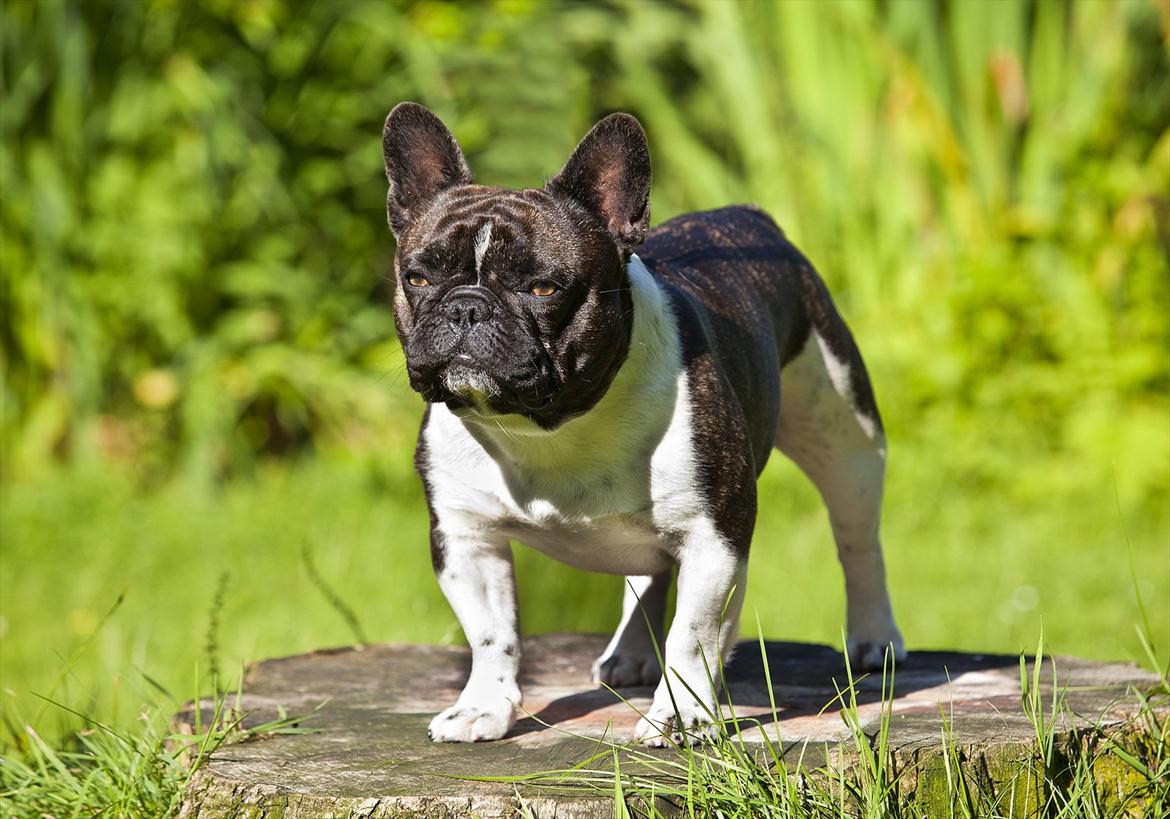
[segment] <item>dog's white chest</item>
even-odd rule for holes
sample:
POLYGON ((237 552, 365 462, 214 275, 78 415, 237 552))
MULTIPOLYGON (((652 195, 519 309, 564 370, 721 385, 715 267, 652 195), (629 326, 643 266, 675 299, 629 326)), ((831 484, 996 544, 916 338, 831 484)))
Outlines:
POLYGON ((673 535, 704 509, 696 490, 693 436, 686 378, 678 348, 677 329, 661 294, 639 263, 630 266, 635 295, 635 329, 630 357, 597 407, 549 432, 516 415, 493 418, 459 418, 443 405, 433 406, 424 433, 431 501, 443 510, 444 527, 461 529, 447 536, 513 537, 566 563, 590 570, 632 575, 655 574, 673 561, 673 535))
MULTIPOLYGON (((445 525, 459 528, 469 536, 486 535, 513 538, 569 564, 589 570, 634 575, 657 573, 670 565, 672 542, 669 535, 681 522, 676 510, 694 510, 693 487, 686 479, 693 461, 689 451, 689 429, 689 424, 667 425, 667 430, 649 451, 631 450, 621 442, 601 448, 579 444, 569 451, 546 451, 540 459, 514 461, 506 455, 490 454, 448 409, 433 407, 426 431, 432 502, 443 508, 445 525)), ((547 448, 551 442, 532 442, 547 448)))

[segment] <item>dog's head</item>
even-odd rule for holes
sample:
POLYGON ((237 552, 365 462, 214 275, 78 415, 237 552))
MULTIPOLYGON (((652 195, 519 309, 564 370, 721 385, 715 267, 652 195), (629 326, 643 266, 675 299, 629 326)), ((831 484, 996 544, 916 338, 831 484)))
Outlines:
POLYGON ((443 402, 461 414, 523 414, 547 429, 591 408, 603 394, 627 355, 633 312, 625 262, 644 238, 649 219, 650 164, 645 135, 636 118, 618 113, 601 120, 582 140, 562 170, 542 188, 517 191, 476 185, 455 139, 434 113, 415 103, 401 103, 387 117, 383 135, 390 226, 398 240, 395 261, 395 320, 412 387, 429 402, 443 402))

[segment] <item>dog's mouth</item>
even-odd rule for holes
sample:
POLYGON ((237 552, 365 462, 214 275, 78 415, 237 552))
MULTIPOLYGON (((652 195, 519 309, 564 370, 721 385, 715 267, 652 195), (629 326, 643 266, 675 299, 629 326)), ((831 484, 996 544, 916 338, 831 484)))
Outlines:
POLYGON ((462 417, 520 414, 534 417, 546 411, 553 402, 556 394, 555 381, 547 378, 547 373, 535 370, 508 377, 506 368, 502 371, 493 366, 486 366, 477 357, 461 351, 442 364, 430 370, 408 366, 412 387, 430 404, 443 404, 462 417))
POLYGON ((486 407, 489 401, 500 396, 502 391, 498 382, 470 356, 461 354, 454 357, 441 374, 439 380, 443 388, 453 396, 473 404, 478 407, 486 407))

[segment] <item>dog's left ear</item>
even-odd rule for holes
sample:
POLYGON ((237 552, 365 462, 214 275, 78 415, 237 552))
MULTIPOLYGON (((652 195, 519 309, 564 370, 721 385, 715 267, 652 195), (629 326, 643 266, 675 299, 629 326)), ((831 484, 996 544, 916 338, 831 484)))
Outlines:
POLYGON ((387 202, 389 224, 395 236, 399 236, 408 223, 441 191, 453 186, 471 184, 472 177, 461 149, 452 134, 430 110, 414 102, 403 102, 396 106, 386 118, 383 133, 383 151, 386 175, 389 183, 387 202))
POLYGON ((651 165, 645 132, 636 118, 626 113, 615 113, 602 120, 583 138, 562 170, 545 185, 547 191, 573 199, 600 218, 624 255, 628 255, 644 241, 650 217, 649 196, 651 180, 651 165))

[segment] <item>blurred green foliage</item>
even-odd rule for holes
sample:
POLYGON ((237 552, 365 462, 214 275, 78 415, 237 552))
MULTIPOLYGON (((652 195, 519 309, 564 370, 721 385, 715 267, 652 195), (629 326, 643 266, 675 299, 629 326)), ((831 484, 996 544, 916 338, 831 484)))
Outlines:
POLYGON ((423 100, 450 123, 481 180, 510 185, 536 184, 553 172, 594 118, 613 108, 636 112, 648 128, 655 162, 654 214, 660 219, 685 210, 752 200, 768 208, 825 273, 864 343, 892 426, 970 438, 969 479, 978 483, 1036 468, 1035 486, 1078 477, 1060 467, 1063 452, 1117 462, 1126 500, 1149 499, 1167 490, 1166 394, 1170 384, 1167 253, 1170 246, 1170 82, 1165 15, 1149 0, 1063 4, 1042 2, 628 3, 223 2, 8 2, 3 7, 2 219, 3 409, 6 474, 23 474, 58 458, 106 452, 158 475, 179 471, 205 483, 269 453, 409 441, 415 406, 404 392, 382 284, 393 246, 384 222, 379 133, 384 113, 402 98, 423 100))
MULTIPOLYGON (((482 42, 485 61, 498 61, 502 79, 525 16, 478 14, 475 21, 453 6, 403 8, 372 3, 159 3, 11 3, 4 6, 3 225, 4 423, 10 470, 33 469, 51 457, 100 448, 160 471, 174 467, 204 480, 245 463, 258 452, 284 453, 311 443, 351 442, 373 432, 400 434, 402 393, 387 389, 386 374, 396 375, 398 355, 381 287, 393 247, 385 223, 379 140, 381 122, 390 105, 406 97, 425 97, 449 114, 455 104, 451 73, 470 77, 482 68, 467 46, 482 42)), ((554 136, 519 127, 499 160, 483 157, 488 174, 563 148, 577 119, 557 108, 554 136)), ((480 119, 481 136, 465 138, 473 151, 486 140, 486 120, 480 119)), ((523 93, 509 86, 507 104, 523 102, 523 93)))

